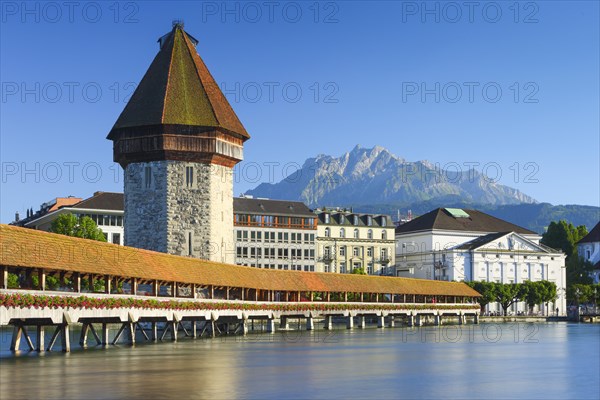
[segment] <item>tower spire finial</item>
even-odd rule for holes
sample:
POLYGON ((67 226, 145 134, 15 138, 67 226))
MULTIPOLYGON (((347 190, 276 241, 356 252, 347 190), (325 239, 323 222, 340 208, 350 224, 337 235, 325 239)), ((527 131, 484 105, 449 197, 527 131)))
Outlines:
POLYGON ((174 28, 179 27, 183 29, 184 27, 184 20, 182 19, 176 19, 172 21, 172 27, 174 28))

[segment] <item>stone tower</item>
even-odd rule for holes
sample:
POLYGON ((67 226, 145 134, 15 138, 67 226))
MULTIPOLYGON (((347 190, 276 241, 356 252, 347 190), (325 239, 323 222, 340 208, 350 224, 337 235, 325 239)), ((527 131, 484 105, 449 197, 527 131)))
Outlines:
POLYGON ((250 138, 195 48, 198 41, 185 32, 181 23, 174 23, 172 31, 158 39, 160 49, 107 138, 113 141, 115 159, 124 169, 125 219, 125 245, 178 255, 189 256, 221 262, 234 263, 233 218, 233 167, 243 159, 243 143, 250 138))

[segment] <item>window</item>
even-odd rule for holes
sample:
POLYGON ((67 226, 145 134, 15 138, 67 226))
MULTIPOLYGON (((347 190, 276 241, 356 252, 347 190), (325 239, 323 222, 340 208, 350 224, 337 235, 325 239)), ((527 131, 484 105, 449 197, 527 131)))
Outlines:
POLYGON ((359 231, 358 229, 354 229, 354 238, 357 239, 359 238, 359 231))
POLYGON ((314 249, 310 249, 310 259, 314 259, 315 257, 315 251, 314 249))
POLYGON ((369 239, 373 239, 373 230, 371 229, 369 229, 367 234, 367 238, 369 239))
POLYGON ((251 242, 256 242, 256 233, 258 232, 254 231, 251 231, 250 234, 250 238, 251 242))
POLYGON ((329 246, 325 246, 327 247, 324 247, 324 258, 330 258, 331 254, 331 250, 329 246))
POLYGON ((373 264, 372 263, 368 263, 367 266, 367 273, 368 275, 372 275, 374 272, 373 264))
POLYGON ((359 257, 360 255, 360 247, 354 247, 353 250, 353 256, 355 257, 359 257))
POLYGON ((382 262, 387 259, 387 249, 383 248, 380 253, 382 262))
POLYGON ((373 255, 373 247, 368 247, 367 250, 367 257, 372 257, 373 255))
POLYGON ((384 229, 384 231, 382 231, 382 240, 387 240, 387 233, 384 229))
POLYGON ((340 256, 345 257, 346 255, 346 246, 341 246, 340 249, 340 256))
POLYGON ((115 244, 121 244, 121 234, 119 233, 113 233, 112 236, 112 243, 115 244))
POLYGON ((326 228, 325 231, 324 235, 326 236, 324 237, 329 237, 331 236, 330 232, 330 228, 326 228))
POLYGON ((372 216, 370 215, 368 216, 367 217, 367 224, 368 226, 372 226, 372 216))
POLYGON ((339 217, 339 222, 340 224, 344 224, 345 222, 345 216, 342 214, 340 214, 339 217))
POLYGON ((151 188, 152 182, 152 174, 151 167, 149 166, 145 166, 144 171, 144 187, 147 189, 151 188))
POLYGON ((381 218, 381 225, 382 227, 386 227, 387 225, 387 218, 383 216, 381 218))
POLYGON ((340 265, 340 273, 346 273, 347 271, 346 264, 345 262, 341 262, 340 265))
POLYGON ((353 218, 353 225, 359 225, 359 219, 358 215, 354 215, 353 218))
POLYGON ((194 183, 194 172, 193 167, 189 166, 187 166, 185 171, 186 175, 186 187, 188 188, 192 188, 194 183))
POLYGON ((313 242, 314 244, 315 236, 314 234, 310 234, 310 241, 311 245, 313 242))
POLYGON ((331 223, 330 222, 330 215, 327 213, 325 213, 324 216, 324 222, 327 224, 331 223))
POLYGON ((346 229, 342 228, 340 230, 340 238, 345 238, 345 230, 346 229))

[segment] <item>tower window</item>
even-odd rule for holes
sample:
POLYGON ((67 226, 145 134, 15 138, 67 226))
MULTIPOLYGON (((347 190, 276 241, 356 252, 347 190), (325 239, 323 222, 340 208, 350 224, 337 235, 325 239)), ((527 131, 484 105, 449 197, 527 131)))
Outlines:
POLYGON ((144 169, 144 187, 147 189, 151 188, 152 182, 152 173, 151 168, 150 166, 146 166, 144 169))
POLYGON ((187 167, 186 168, 186 187, 188 188, 192 188, 194 184, 194 172, 193 167, 189 166, 187 167))

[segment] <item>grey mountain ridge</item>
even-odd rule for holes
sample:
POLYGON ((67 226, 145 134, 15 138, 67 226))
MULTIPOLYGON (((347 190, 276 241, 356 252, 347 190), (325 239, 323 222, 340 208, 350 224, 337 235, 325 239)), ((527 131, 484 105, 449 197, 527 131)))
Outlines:
POLYGON ((337 157, 322 154, 306 160, 301 169, 277 183, 263 183, 246 193, 258 197, 304 201, 310 207, 332 205, 402 203, 406 204, 450 198, 454 201, 494 205, 527 204, 538 203, 535 199, 513 188, 499 184, 474 169, 469 170, 459 163, 448 165, 452 167, 445 171, 429 161, 410 162, 391 153, 383 147, 363 148, 357 145, 353 150, 337 157))

